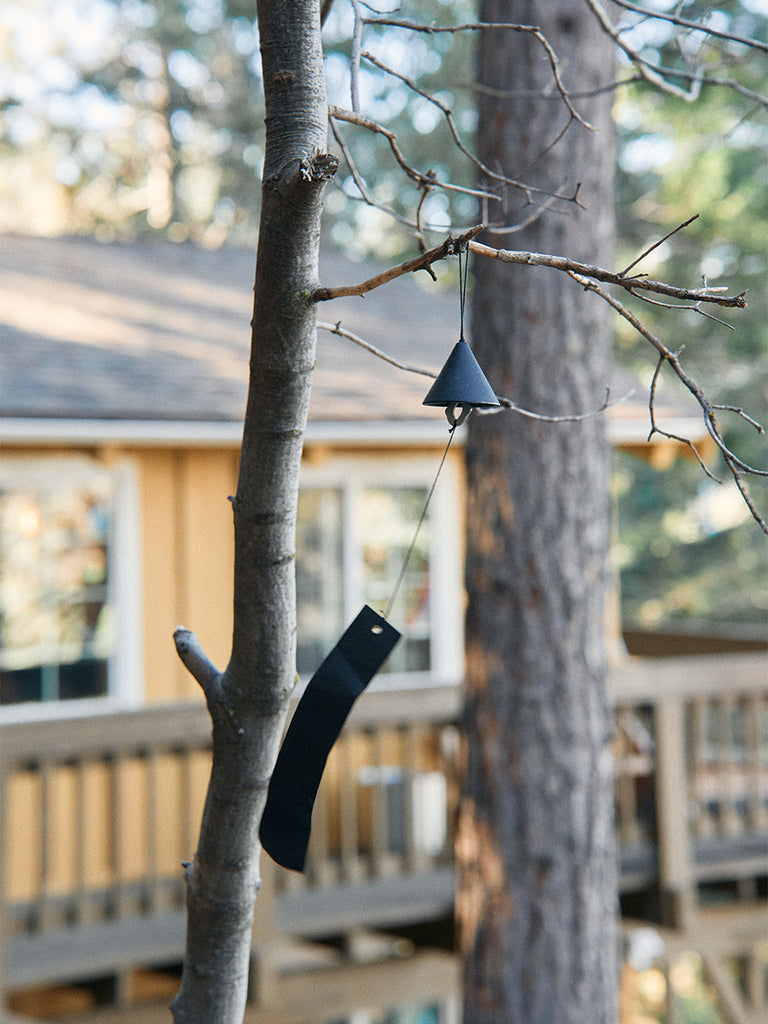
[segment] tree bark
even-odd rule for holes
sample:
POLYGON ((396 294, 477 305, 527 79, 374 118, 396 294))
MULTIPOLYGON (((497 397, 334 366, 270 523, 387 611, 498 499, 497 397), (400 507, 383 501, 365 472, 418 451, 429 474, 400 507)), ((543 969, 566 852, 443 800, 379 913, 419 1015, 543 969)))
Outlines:
POLYGON ((321 205, 325 181, 335 172, 335 161, 325 153, 327 118, 317 0, 260 0, 258 7, 267 128, 261 216, 255 280, 249 389, 236 496, 233 500, 235 539, 234 623, 231 660, 222 675, 204 660, 181 630, 176 637, 180 654, 204 689, 213 722, 213 764, 197 852, 186 872, 188 917, 187 944, 181 988, 171 1007, 176 1024, 240 1024, 245 1010, 254 900, 260 884, 258 827, 295 677, 296 618, 294 572, 295 530, 299 467, 315 356, 316 316, 311 296, 317 287, 321 205))
MULTIPOLYGON (((611 720, 605 692, 604 613, 608 535, 607 442, 603 415, 570 424, 547 424, 507 414, 471 417, 468 432, 466 773, 457 846, 459 939, 464 959, 466 1024, 615 1024, 617 980, 617 871, 613 821, 611 720)), ((609 93, 573 101, 597 132, 572 122, 563 138, 548 149, 569 116, 555 90, 547 57, 531 36, 485 30, 480 43, 478 150, 484 165, 532 180, 545 189, 571 191, 580 180, 583 209, 560 203, 514 239, 516 247, 608 264, 612 223, 613 153, 609 93)), ((556 416, 598 408, 605 397, 609 331, 608 308, 561 273, 505 266, 495 260, 477 259, 471 332, 474 351, 495 389, 525 407, 556 416)), ((514 21, 539 25, 560 59, 563 79, 573 93, 584 93, 611 80, 615 55, 581 0, 528 0, 514 4, 514 21)), ((510 21, 510 3, 482 0, 482 21, 510 21)), ((522 201, 510 193, 508 220, 525 219, 522 201)))

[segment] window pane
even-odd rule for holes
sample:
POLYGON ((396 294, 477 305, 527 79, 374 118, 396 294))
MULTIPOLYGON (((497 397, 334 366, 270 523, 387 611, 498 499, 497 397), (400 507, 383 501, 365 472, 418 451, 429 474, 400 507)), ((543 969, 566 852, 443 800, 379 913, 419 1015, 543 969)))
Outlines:
MULTIPOLYGON (((369 487, 364 490, 362 498, 361 524, 365 602, 378 611, 386 608, 395 589, 408 551, 413 539, 427 496, 425 487, 381 488, 369 487)), ((421 527, 390 616, 393 625, 404 634, 382 671, 387 672, 404 672, 427 671, 430 667, 429 622, 429 568, 430 528, 427 518, 421 527)))
POLYGON ((297 669, 301 675, 312 675, 337 641, 343 629, 342 518, 342 494, 336 489, 311 489, 301 491, 298 504, 296 573, 298 613, 297 669))
POLYGON ((41 464, 25 471, 16 467, 6 472, 0 487, 0 703, 65 699, 106 694, 107 661, 114 646, 114 622, 108 598, 108 550, 112 516, 112 480, 107 472, 41 464))

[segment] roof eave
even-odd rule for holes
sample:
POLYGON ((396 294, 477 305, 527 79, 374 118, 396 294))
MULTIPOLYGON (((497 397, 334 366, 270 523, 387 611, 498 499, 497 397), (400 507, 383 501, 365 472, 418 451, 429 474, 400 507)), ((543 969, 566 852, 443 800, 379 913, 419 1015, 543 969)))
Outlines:
MULTIPOLYGON (((11 417, 0 419, 0 444, 28 447, 122 445, 128 447, 238 447, 241 441, 242 423, 238 421, 123 420, 11 417)), ((445 442, 448 427, 441 416, 434 419, 366 421, 310 421, 306 427, 305 442, 333 446, 359 445, 371 447, 439 445, 445 442)), ((644 444, 648 442, 648 420, 639 418, 608 419, 608 437, 613 446, 644 444)), ((676 417, 664 424, 664 429, 672 434, 697 440, 702 430, 700 419, 695 417, 676 417)))

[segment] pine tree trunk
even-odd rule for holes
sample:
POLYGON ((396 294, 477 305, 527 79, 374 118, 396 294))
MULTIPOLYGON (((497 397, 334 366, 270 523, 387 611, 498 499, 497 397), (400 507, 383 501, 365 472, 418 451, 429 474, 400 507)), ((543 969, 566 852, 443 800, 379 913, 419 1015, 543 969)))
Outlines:
POLYGON ((260 883, 258 827, 295 677, 295 614, 294 555, 299 466, 315 355, 316 313, 310 298, 317 285, 320 219, 324 182, 335 171, 335 161, 325 153, 327 118, 317 0, 259 1, 258 14, 267 119, 267 134, 260 229, 255 282, 249 391, 236 496, 233 500, 235 535, 235 584, 232 658, 220 675, 181 630, 176 646, 205 691, 213 722, 213 766, 196 856, 186 873, 188 917, 186 953, 181 988, 171 1008, 177 1024, 241 1024, 246 1001, 254 901, 260 883))
MULTIPOLYGON (((602 414, 578 423, 547 424, 508 413, 471 417, 468 434, 467 643, 466 727, 468 758, 457 849, 459 865, 458 923, 465 968, 465 1024, 615 1024, 617 980, 617 872, 613 820, 612 765, 608 747, 612 723, 605 695, 604 613, 608 524, 606 423, 602 414)), ((479 150, 484 163, 553 191, 573 189, 580 180, 583 209, 560 202, 524 232, 508 236, 510 247, 572 256, 604 265, 610 262, 613 153, 609 93, 573 101, 598 131, 572 124, 563 138, 547 151, 569 115, 554 90, 548 56, 532 36, 486 30, 480 48, 479 150)), ((475 261, 472 346, 495 389, 524 407, 555 416, 597 408, 603 403, 607 378, 609 325, 606 307, 563 274, 541 269, 515 268, 488 259, 475 261)), ((540 0, 514 3, 483 0, 481 19, 538 24, 560 58, 563 79, 575 94, 612 81, 613 50, 580 0, 540 0)), ((510 220, 531 214, 518 193, 510 192, 510 220)), ((504 237, 488 235, 488 244, 505 245, 504 237)))

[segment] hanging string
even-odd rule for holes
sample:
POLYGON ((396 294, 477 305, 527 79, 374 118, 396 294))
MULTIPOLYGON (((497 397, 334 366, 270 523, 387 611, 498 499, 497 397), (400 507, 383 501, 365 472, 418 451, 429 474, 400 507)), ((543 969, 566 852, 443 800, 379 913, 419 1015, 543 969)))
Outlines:
MULTIPOLYGON (((388 619, 405 576, 418 539, 419 533, 426 517, 431 500, 453 439, 456 428, 464 421, 469 408, 461 415, 452 421, 449 431, 449 437, 434 479, 429 491, 412 540, 406 555, 395 586, 386 608, 383 613, 383 618, 388 619)), ((469 255, 468 250, 462 265, 462 249, 460 245, 458 250, 459 270, 460 328, 460 340, 464 342, 464 317, 468 277, 469 255)))
POLYGON ((423 524, 442 469, 446 459, 458 423, 450 427, 448 442, 444 451, 434 479, 428 494, 411 543, 404 560, 400 573, 389 601, 383 614, 384 619, 388 619, 394 605, 398 592, 406 574, 410 560, 414 551, 420 530, 423 524))
POLYGON ((460 340, 464 342, 464 316, 466 300, 469 260, 469 252, 467 251, 462 269, 462 250, 460 245, 458 252, 459 268, 459 287, 460 309, 460 340))

